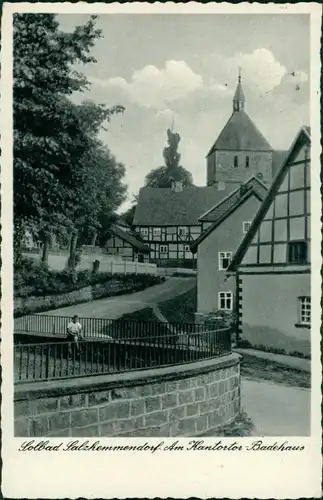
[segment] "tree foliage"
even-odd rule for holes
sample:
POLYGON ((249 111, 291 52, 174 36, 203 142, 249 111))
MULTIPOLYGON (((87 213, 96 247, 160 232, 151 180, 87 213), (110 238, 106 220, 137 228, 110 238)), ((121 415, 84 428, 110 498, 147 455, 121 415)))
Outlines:
POLYGON ((64 230, 75 235, 81 227, 96 228, 98 224, 98 213, 112 211, 122 202, 126 188, 121 182, 124 172, 124 166, 118 163, 110 152, 98 139, 98 133, 114 114, 123 112, 123 106, 108 107, 88 101, 78 105, 70 99, 73 93, 83 91, 91 85, 83 74, 72 69, 76 63, 86 64, 95 61, 90 52, 101 33, 95 26, 95 16, 91 16, 85 24, 77 27, 70 33, 62 32, 54 14, 17 14, 14 18, 14 178, 14 217, 16 249, 26 228, 41 236, 45 249, 51 233, 58 233, 64 230))
POLYGON ((168 145, 163 149, 164 165, 156 168, 147 174, 145 180, 145 184, 147 187, 162 188, 167 188, 171 187, 173 181, 181 181, 185 187, 193 185, 193 179, 192 174, 179 164, 181 156, 178 150, 180 139, 180 135, 168 129, 167 132, 167 141, 168 145))

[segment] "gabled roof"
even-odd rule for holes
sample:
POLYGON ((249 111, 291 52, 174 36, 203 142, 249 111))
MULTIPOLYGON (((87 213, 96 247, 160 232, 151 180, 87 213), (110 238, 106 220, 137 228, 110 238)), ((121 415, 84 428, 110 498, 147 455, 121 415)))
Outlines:
POLYGON ((116 224, 114 224, 110 227, 109 232, 114 234, 123 240, 127 242, 132 246, 143 252, 150 252, 150 247, 144 243, 144 242, 140 237, 138 234, 133 231, 129 231, 122 229, 122 227, 116 224))
POLYGON ((262 201, 267 193, 268 187, 256 177, 253 176, 231 193, 211 208, 198 219, 202 222, 213 222, 217 221, 220 216, 227 212, 235 203, 241 199, 241 198, 248 190, 253 189, 255 193, 262 201))
POLYGON ((200 215, 213 206, 239 186, 239 183, 226 183, 225 189, 219 190, 216 185, 204 187, 198 187, 196 186, 184 188, 181 192, 176 192, 170 188, 151 188, 145 187, 140 189, 138 200, 133 223, 134 226, 178 226, 199 225, 198 219, 200 215))
POLYGON ((233 113, 217 139, 210 150, 207 155, 208 157, 214 150, 251 151, 272 151, 272 148, 268 142, 255 125, 245 111, 241 110, 233 113))
POLYGON ((240 264, 246 253, 250 243, 254 237, 273 200, 281 184, 284 179, 286 170, 288 169, 292 159, 299 145, 305 142, 310 143, 311 139, 310 132, 310 127, 304 126, 300 130, 292 144, 285 158, 285 160, 278 171, 270 188, 254 219, 251 224, 249 231, 247 232, 235 254, 228 268, 227 273, 234 272, 239 264, 240 264))
POLYGON ((212 222, 212 225, 207 228, 191 245, 191 251, 195 253, 200 243, 206 238, 231 214, 248 199, 251 195, 255 195, 260 201, 263 201, 267 193, 267 187, 255 177, 253 176, 223 200, 201 217, 202 222, 212 222))

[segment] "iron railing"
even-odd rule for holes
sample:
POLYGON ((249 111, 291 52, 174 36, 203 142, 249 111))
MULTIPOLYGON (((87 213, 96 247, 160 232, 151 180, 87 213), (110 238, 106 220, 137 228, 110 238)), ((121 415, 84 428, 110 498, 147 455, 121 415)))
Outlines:
MULTIPOLYGON (((109 337, 116 339, 153 338, 174 335, 201 333, 207 329, 212 330, 222 328, 226 326, 222 321, 215 322, 207 328, 203 325, 192 323, 168 323, 148 321, 133 321, 120 319, 114 320, 103 318, 87 318, 80 317, 79 320, 82 326, 83 332, 83 336, 89 339, 103 339, 109 337)), ((14 319, 14 333, 20 335, 27 334, 31 335, 35 334, 43 335, 49 337, 65 337, 67 332, 67 326, 71 319, 70 317, 34 314, 14 319)))
POLYGON ((15 382, 30 382, 40 380, 49 380, 120 372, 181 364, 224 355, 231 353, 231 332, 229 328, 199 332, 174 334, 165 336, 151 336, 138 338, 102 340, 85 340, 80 342, 78 350, 76 344, 67 342, 56 342, 33 344, 18 344, 14 346, 14 358, 15 382))

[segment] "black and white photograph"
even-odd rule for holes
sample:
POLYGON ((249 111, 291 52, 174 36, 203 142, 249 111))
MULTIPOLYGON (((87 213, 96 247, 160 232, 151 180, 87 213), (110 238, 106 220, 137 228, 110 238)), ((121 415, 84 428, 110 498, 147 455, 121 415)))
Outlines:
MULTIPOLYGON (((313 55, 313 19, 321 16, 316 4, 313 9, 257 10, 210 12, 166 11, 166 5, 141 13, 121 8, 102 13, 97 3, 83 12, 77 2, 64 12, 47 9, 18 10, 12 14, 12 57, 11 62, 12 98, 12 166, 4 166, 11 181, 3 186, 2 224, 10 224, 11 257, 1 262, 12 274, 11 308, 12 344, 9 354, 13 389, 12 433, 21 443, 20 451, 61 449, 98 451, 108 437, 111 451, 118 438, 148 445, 153 437, 157 455, 167 444, 200 451, 209 443, 221 450, 229 437, 237 445, 249 438, 251 449, 260 450, 267 437, 279 456, 302 448, 296 438, 313 438, 313 391, 320 383, 313 371, 314 357, 319 364, 321 286, 310 271, 314 261, 320 269, 320 152, 312 147, 319 144, 319 67, 313 72, 319 54, 313 55)), ((2 280, 2 294, 6 294, 7 282, 2 280)))

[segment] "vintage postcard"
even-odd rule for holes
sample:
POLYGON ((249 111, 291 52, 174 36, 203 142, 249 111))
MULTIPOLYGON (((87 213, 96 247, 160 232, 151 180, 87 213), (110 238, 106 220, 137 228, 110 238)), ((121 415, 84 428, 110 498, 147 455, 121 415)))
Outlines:
POLYGON ((2 18, 1 126, 2 322, 2 491, 5 498, 189 498, 321 498, 321 319, 320 72, 321 6, 317 3, 282 4, 150 3, 4 3, 2 18))

